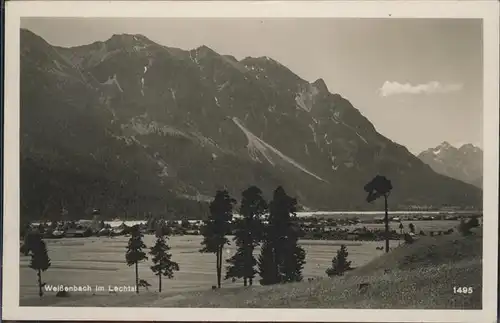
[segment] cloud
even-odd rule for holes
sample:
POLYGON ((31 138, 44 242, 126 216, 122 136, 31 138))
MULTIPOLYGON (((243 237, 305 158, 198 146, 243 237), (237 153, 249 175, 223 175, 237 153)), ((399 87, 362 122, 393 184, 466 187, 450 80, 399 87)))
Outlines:
POLYGON ((447 93, 460 91, 464 86, 461 84, 444 84, 436 81, 432 81, 424 84, 413 85, 409 83, 402 83, 396 82, 386 81, 379 90, 379 94, 384 97, 401 94, 430 94, 447 93))

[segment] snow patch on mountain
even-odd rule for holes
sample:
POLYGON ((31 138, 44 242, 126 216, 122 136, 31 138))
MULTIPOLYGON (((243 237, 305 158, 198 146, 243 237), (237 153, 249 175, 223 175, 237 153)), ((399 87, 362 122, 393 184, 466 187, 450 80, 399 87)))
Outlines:
POLYGON ((63 69, 59 62, 57 60, 53 60, 54 65, 60 70, 62 70, 63 69))
POLYGON ((336 171, 337 170, 339 166, 338 165, 336 166, 335 164, 336 156, 331 155, 331 157, 330 155, 332 165, 331 166, 332 170, 336 171))
POLYGON ((227 81, 217 87, 217 89, 219 92, 223 90, 229 83, 229 81, 227 81))
POLYGON ((152 65, 152 61, 153 60, 149 59, 148 64, 143 67, 144 68, 142 77, 141 78, 141 93, 143 97, 144 95, 144 89, 145 77, 148 70, 151 66, 152 65))
POLYGON ((311 124, 308 125, 308 126, 311 130, 313 138, 313 140, 316 144, 317 142, 317 135, 315 131, 314 126, 311 124))
POLYGON ((231 118, 235 124, 239 127, 246 136, 248 140, 248 148, 252 157, 258 159, 257 153, 259 153, 274 167, 275 163, 271 157, 270 151, 276 155, 284 161, 290 164, 305 173, 321 181, 326 182, 327 181, 315 174, 311 172, 297 162, 282 153, 277 149, 271 145, 265 142, 256 136, 242 125, 236 117, 231 118))
POLYGON ((164 161, 162 160, 158 160, 157 163, 161 170, 158 176, 161 177, 167 177, 169 176, 168 167, 164 161))
POLYGON ((191 60, 197 65, 199 66, 198 53, 197 49, 193 50, 193 51, 189 51, 189 55, 191 60), (193 57, 192 53, 194 51, 194 55, 193 57))
POLYGON ((214 140, 210 138, 203 135, 202 133, 198 132, 192 132, 191 134, 198 142, 202 147, 210 146, 218 149, 222 151, 224 151, 214 140))
POLYGON ((146 122, 136 117, 131 120, 129 125, 121 125, 122 129, 130 128, 136 133, 140 135, 156 134, 165 136, 167 135, 177 137, 183 137, 188 138, 187 134, 173 127, 165 125, 160 124, 156 121, 146 122))
POLYGON ((176 91, 171 88, 170 89, 171 95, 174 101, 176 100, 176 91))
POLYGON ((124 92, 119 83, 117 77, 115 73, 113 76, 114 77, 109 77, 108 80, 103 83, 105 85, 112 85, 115 84, 119 91, 123 93, 124 92))
POLYGON ((150 154, 147 154, 148 157, 156 163, 160 170, 158 174, 158 177, 166 177, 170 176, 169 171, 169 167, 163 158, 162 159, 160 155, 157 151, 152 157, 150 154))
POLYGON ((121 141, 125 142, 126 145, 129 146, 133 144, 134 142, 131 137, 125 136, 123 136, 117 135, 107 130, 106 129, 106 134, 115 139, 121 141))
POLYGON ((297 107, 308 112, 312 110, 313 105, 315 101, 315 97, 319 94, 319 90, 314 86, 310 84, 308 86, 302 89, 298 92, 296 93, 295 98, 296 103, 297 107))

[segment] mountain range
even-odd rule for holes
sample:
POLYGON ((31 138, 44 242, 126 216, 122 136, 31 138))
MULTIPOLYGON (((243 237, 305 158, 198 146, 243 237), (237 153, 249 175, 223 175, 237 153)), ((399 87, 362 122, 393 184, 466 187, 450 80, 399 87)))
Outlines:
POLYGON ((445 141, 436 147, 428 149, 417 155, 423 162, 427 164, 436 172, 462 181, 476 186, 482 189, 483 175, 483 152, 480 148, 470 144, 465 144, 457 148, 445 141))
POLYGON ((160 45, 141 35, 114 35, 106 41, 68 48, 53 46, 29 30, 22 29, 20 42, 21 100, 21 218, 32 219, 58 217, 63 207, 71 217, 81 218, 97 207, 106 218, 133 218, 148 213, 160 213, 172 218, 198 218, 207 213, 207 203, 217 190, 225 188, 236 198, 250 185, 258 185, 268 198, 279 184, 291 195, 297 197, 302 207, 314 210, 366 210, 381 209, 381 202, 367 203, 363 186, 379 173, 392 180, 391 207, 398 208, 419 204, 440 206, 451 204, 464 207, 481 207, 483 191, 473 186, 437 173, 403 146, 384 137, 347 99, 329 90, 322 78, 310 83, 270 57, 249 57, 239 60, 232 56, 219 54, 206 46, 185 50, 160 45))

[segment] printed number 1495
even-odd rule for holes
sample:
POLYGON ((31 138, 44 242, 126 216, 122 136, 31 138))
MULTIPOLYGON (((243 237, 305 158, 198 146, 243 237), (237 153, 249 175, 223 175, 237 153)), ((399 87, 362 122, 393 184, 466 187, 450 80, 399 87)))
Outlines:
POLYGON ((471 287, 453 287, 453 292, 456 294, 472 294, 473 292, 473 288, 471 287))

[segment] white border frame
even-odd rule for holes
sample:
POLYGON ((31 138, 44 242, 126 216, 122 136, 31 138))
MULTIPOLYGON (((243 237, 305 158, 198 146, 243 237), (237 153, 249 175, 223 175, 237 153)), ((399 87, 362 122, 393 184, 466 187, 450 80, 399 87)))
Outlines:
POLYGON ((495 322, 497 300, 498 196, 499 98, 498 94, 499 74, 499 2, 493 1, 294 1, 289 2, 263 1, 196 1, 191 2, 177 1, 162 2, 158 1, 14 1, 6 2, 5 50, 4 169, 3 290, 3 320, 98 320, 143 321, 147 320, 198 321, 279 321, 326 322, 334 319, 339 322, 367 322, 376 320, 383 322, 495 322), (45 307, 19 307, 19 300, 19 105, 20 17, 51 17, 65 17, 271 17, 308 17, 399 18, 483 18, 484 86, 484 226, 482 310, 361 310, 339 309, 211 309, 181 308, 45 307))

